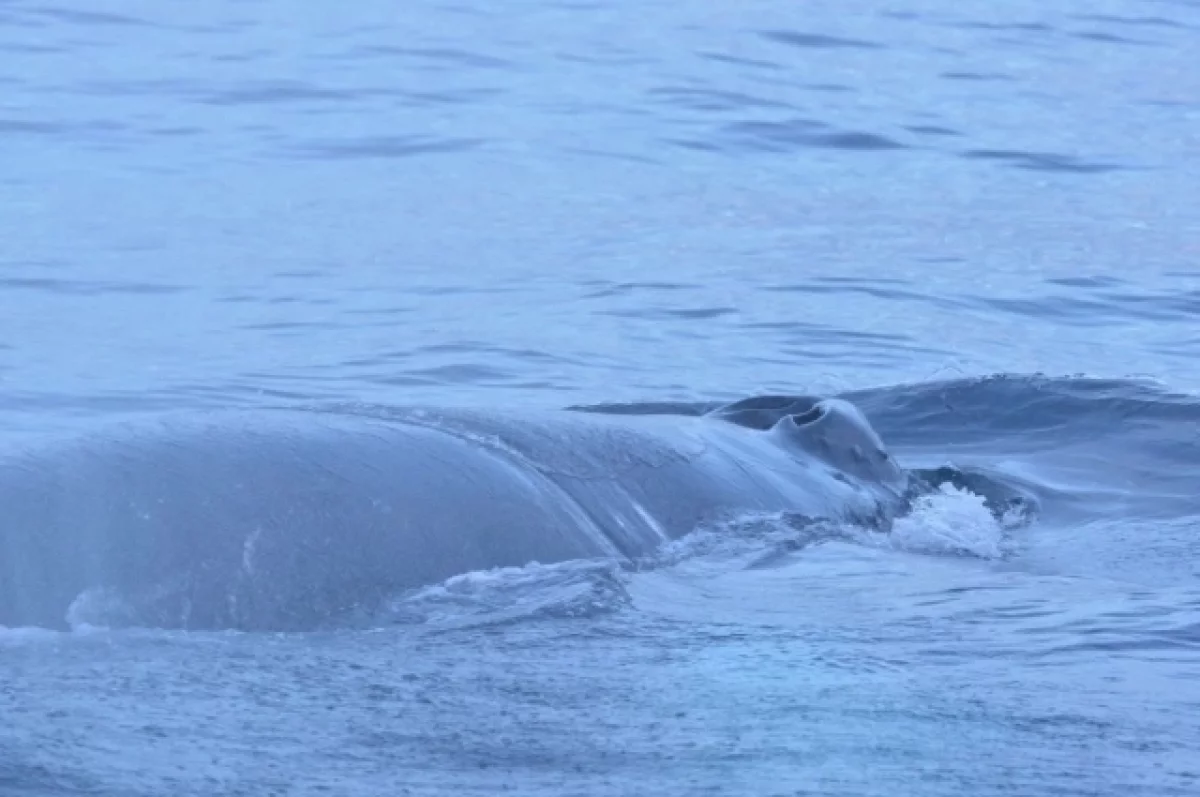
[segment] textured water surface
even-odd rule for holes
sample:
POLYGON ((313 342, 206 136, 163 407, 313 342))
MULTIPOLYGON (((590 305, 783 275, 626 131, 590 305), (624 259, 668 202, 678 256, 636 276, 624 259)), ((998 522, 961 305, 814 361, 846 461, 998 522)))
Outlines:
POLYGON ((1200 6, 1185 0, 1048 4, 671 2, 353 3, 81 4, 4 0, 0 15, 0 455, 140 412, 332 402, 389 406, 417 402, 530 408, 642 401, 723 401, 764 393, 844 394, 863 408, 901 463, 956 476, 887 536, 856 529, 799 530, 780 516, 699 531, 637 570, 586 561, 469 575, 397 599, 370 623, 308 634, 194 633, 104 626, 105 606, 80 601, 71 632, 0 628, 0 795, 486 794, 873 794, 1192 795, 1200 791, 1200 498, 1200 168, 1200 6), (987 489, 997 483, 1036 498, 1035 510, 1005 515, 987 489))

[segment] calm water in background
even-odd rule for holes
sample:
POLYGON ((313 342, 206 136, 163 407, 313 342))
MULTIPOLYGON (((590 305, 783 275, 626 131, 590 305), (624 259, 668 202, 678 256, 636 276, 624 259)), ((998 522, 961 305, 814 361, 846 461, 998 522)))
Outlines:
POLYGON ((707 2, 453 4, 214 2, 169 8, 146 2, 64 5, 0 1, 0 427, 5 443, 165 408, 343 401, 544 405, 896 388, 858 395, 905 462, 998 467, 1053 497, 1033 522, 998 523, 968 494, 935 500, 891 541, 835 539, 749 567, 787 531, 752 529, 732 543, 695 538, 660 568, 633 575, 585 564, 477 576, 410 600, 403 623, 375 630, 277 637, 114 631, 0 631, 0 794, 372 794, 518 791, 551 794, 1194 794, 1200 792, 1200 536, 1200 230, 1200 5, 1193 2, 1006 3, 1000 8, 933 2, 834 4, 707 2), (980 374, 1036 372, 1053 378, 969 381, 980 374))

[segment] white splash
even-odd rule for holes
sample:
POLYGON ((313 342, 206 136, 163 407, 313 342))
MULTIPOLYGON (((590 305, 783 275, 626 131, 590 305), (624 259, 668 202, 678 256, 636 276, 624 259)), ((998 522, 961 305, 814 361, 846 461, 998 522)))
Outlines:
POLYGON ((890 534, 865 534, 861 541, 874 546, 928 555, 972 556, 987 559, 1000 559, 1009 553, 1009 531, 1023 521, 1018 513, 998 518, 986 507, 983 497, 949 484, 943 484, 939 489, 915 500, 911 513, 895 520, 890 534))
POLYGON ((626 587, 626 577, 618 561, 607 559, 588 559, 549 564, 531 563, 522 567, 507 567, 466 573, 437 584, 408 592, 394 599, 382 613, 384 621, 406 624, 420 624, 444 629, 503 624, 530 619, 562 619, 591 617, 615 611, 631 602, 626 587))
POLYGON ((119 594, 104 588, 92 588, 83 591, 74 599, 68 608, 64 619, 73 632, 83 632, 91 630, 100 630, 128 625, 134 614, 133 608, 119 594))

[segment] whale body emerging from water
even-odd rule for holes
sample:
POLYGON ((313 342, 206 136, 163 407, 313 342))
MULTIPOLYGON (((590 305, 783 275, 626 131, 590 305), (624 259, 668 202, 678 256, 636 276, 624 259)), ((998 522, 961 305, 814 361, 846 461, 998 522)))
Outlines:
POLYGON ((192 629, 299 630, 316 628, 341 614, 376 604, 390 595, 474 570, 597 557, 635 559, 709 521, 744 511, 786 511, 812 518, 885 522, 903 508, 908 479, 861 413, 845 400, 762 396, 723 406, 578 408, 544 413, 454 409, 261 410, 171 414, 37 447, 0 454, 0 625, 64 627, 73 604, 84 594, 112 596, 130 609, 132 624, 192 629))

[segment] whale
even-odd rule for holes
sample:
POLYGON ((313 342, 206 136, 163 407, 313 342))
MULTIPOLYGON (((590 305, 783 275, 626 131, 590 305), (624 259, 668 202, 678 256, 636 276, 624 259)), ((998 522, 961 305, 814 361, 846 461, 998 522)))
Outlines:
POLYGON ((75 435, 28 439, 0 450, 0 625, 69 628, 82 600, 102 601, 130 625, 189 630, 302 631, 324 628, 341 616, 369 610, 396 594, 473 571, 603 557, 631 563, 698 528, 745 512, 790 512, 801 518, 885 525, 906 507, 909 477, 856 406, 840 398, 760 395, 731 403, 606 405, 549 410, 460 407, 331 406, 179 411, 115 422, 75 435))

